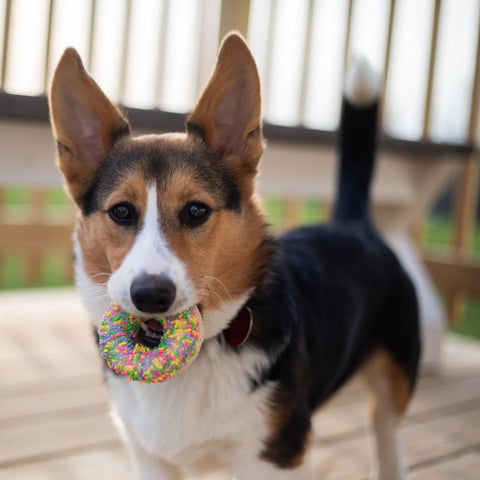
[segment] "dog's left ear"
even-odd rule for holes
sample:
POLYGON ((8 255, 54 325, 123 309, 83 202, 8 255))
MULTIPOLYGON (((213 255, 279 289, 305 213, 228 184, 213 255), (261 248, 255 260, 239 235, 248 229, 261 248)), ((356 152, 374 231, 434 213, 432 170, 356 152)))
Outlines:
POLYGON ((118 109, 109 100, 85 70, 78 54, 73 48, 67 48, 58 64, 53 79, 49 99, 51 120, 54 136, 57 142, 57 163, 64 176, 69 192, 77 204, 81 205, 83 196, 96 172, 115 142, 120 138, 129 134, 129 124, 118 109))
POLYGON ((263 149, 263 143, 261 131, 261 103, 260 82, 255 62, 249 49, 243 38, 238 33, 231 33, 222 41, 215 69, 207 85, 187 121, 187 129, 189 133, 200 132, 203 136, 205 141, 223 158, 235 156, 242 166, 251 169, 255 169, 263 149))

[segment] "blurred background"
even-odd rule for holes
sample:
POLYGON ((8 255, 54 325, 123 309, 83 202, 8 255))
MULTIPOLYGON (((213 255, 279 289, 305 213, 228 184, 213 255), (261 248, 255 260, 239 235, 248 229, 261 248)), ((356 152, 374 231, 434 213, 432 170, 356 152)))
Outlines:
POLYGON ((0 0, 0 289, 70 284, 71 279, 69 238, 73 212, 61 189, 61 180, 54 167, 45 96, 54 67, 65 47, 71 45, 79 51, 89 72, 112 100, 124 106, 136 132, 182 129, 184 119, 212 70, 220 38, 233 27, 241 31, 250 43, 262 78, 266 138, 273 148, 270 157, 267 152, 261 184, 266 197, 270 219, 278 229, 327 218, 332 195, 334 133, 338 125, 343 72, 351 54, 365 55, 384 78, 382 161, 374 200, 388 222, 396 216, 415 242, 445 299, 449 320, 465 320, 453 327, 480 337, 480 272, 478 265, 480 242, 477 157, 479 89, 479 0, 295 0, 244 0, 0 0), (280 160, 270 168, 277 143, 296 161, 280 160))
MULTIPOLYGON (((248 41, 258 64, 263 90, 264 133, 269 145, 262 160, 259 188, 264 195, 268 218, 277 232, 302 224, 328 220, 335 192, 336 144, 344 72, 351 55, 364 55, 383 76, 382 130, 373 196, 375 221, 414 279, 419 294, 424 342, 422 370, 436 375, 422 379, 417 396, 406 423, 406 454, 415 480, 479 478, 480 312, 480 230, 479 211, 480 0, 0 0, 0 317, 0 478, 51 479, 131 478, 124 452, 107 416, 108 401, 86 315, 73 288, 71 237, 75 213, 55 166, 46 95, 55 65, 67 45, 77 48, 86 67, 106 94, 123 109, 136 133, 183 130, 185 118, 210 75, 221 38, 232 29, 239 30, 248 41)), ((362 407, 354 386, 329 413, 328 422, 319 424, 318 434, 324 478, 364 479, 368 471, 362 407)))

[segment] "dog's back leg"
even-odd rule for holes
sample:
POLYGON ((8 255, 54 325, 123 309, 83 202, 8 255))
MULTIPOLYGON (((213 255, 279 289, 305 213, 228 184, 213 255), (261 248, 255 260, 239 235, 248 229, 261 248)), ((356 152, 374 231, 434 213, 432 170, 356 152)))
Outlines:
POLYGON ((393 360, 389 353, 382 349, 374 353, 364 366, 363 375, 371 393, 370 414, 374 432, 376 452, 378 460, 377 471, 373 477, 379 480, 406 480, 406 470, 402 457, 402 447, 398 432, 399 425, 407 407, 411 391, 408 379, 404 372, 393 360))

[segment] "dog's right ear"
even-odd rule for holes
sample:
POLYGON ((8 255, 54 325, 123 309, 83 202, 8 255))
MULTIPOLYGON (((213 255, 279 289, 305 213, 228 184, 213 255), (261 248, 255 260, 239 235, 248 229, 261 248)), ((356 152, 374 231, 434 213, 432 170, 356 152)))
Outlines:
POLYGON ((64 175, 69 193, 77 204, 81 206, 81 200, 98 168, 104 160, 106 155, 118 138, 129 133, 129 125, 118 109, 108 99, 91 77, 86 73, 79 56, 75 49, 67 47, 56 69, 52 82, 49 99, 52 130, 57 143, 57 160, 59 168, 64 175))
POLYGON ((187 120, 187 132, 193 131, 200 132, 205 142, 227 162, 231 167, 240 166, 254 174, 263 149, 261 118, 261 97, 259 77, 254 59, 244 39, 237 32, 232 32, 225 37, 220 48, 215 69, 197 103, 187 120))

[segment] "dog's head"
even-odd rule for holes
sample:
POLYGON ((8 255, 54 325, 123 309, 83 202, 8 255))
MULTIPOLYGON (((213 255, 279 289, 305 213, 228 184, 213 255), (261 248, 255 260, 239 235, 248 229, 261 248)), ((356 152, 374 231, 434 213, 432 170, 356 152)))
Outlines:
MULTIPOLYGON (((108 99, 84 69, 76 50, 67 49, 57 67, 52 84, 50 99, 51 118, 58 149, 58 165, 64 177, 67 190, 80 210, 77 235, 82 254, 82 268, 93 282, 106 289, 111 299, 135 315, 174 314, 197 304, 204 312, 229 311, 228 304, 237 309, 258 280, 266 252, 264 222, 255 197, 255 178, 262 149, 260 84, 254 60, 244 40, 238 34, 230 34, 223 42, 213 74, 188 119, 185 133, 132 137, 128 121, 108 99)), ((217 331, 225 327, 221 323, 206 329, 217 331)))

